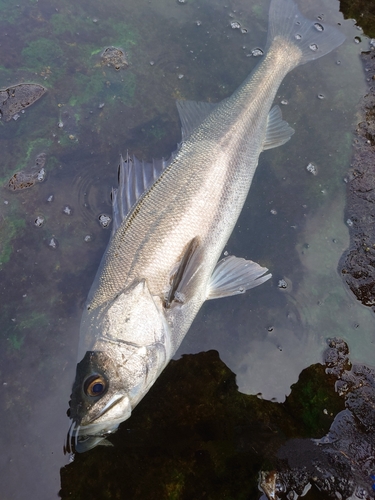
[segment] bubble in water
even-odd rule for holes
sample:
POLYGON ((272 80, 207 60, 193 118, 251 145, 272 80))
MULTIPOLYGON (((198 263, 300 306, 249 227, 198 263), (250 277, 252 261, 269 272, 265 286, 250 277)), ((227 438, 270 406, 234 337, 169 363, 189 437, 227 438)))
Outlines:
POLYGON ((283 279, 282 279, 280 280, 279 280, 278 284, 278 288, 282 289, 286 289, 288 286, 287 282, 283 279))
POLYGON ((231 28, 234 29, 240 29, 241 27, 240 23, 237 21, 232 21, 230 24, 231 28))
POLYGON ((275 209, 271 209, 270 212, 272 215, 277 215, 277 210, 275 209))
POLYGON ((107 228, 110 224, 112 220, 113 219, 109 216, 105 214, 101 214, 99 217, 99 221, 101 225, 103 228, 107 228))
POLYGON ((299 26, 300 24, 301 26, 301 22, 297 20, 295 23, 295 24, 299 26))
POLYGON ((91 242, 92 240, 92 236, 89 234, 85 236, 84 239, 85 242, 91 242))
POLYGON ((324 31, 324 27, 319 23, 314 23, 314 26, 316 30, 320 32, 324 31))
POLYGON ((353 222, 350 218, 348 219, 347 219, 346 223, 349 227, 353 227, 353 222))
POLYGON ((52 202, 54 198, 54 195, 50 195, 47 199, 47 202, 52 202))
POLYGON ((187 3, 186 2, 186 0, 178 0, 178 3, 183 4, 187 3))
POLYGON ((248 31, 248 29, 246 28, 241 28, 241 32, 242 34, 246 34, 248 31))
POLYGON ((313 43, 309 45, 309 48, 313 51, 314 51, 318 50, 318 46, 314 43, 313 43))
POLYGON ((197 19, 196 24, 197 26, 201 26, 202 22, 198 20, 197 19))
POLYGON ((314 164, 310 162, 306 167, 306 170, 310 173, 314 175, 317 175, 317 168, 314 164))
POLYGON ((185 76, 183 74, 179 74, 178 77, 178 79, 181 79, 185 76))
POLYGON ((45 221, 45 219, 42 215, 38 215, 35 220, 34 223, 36 227, 42 227, 45 221))
POLYGON ((319 93, 317 97, 322 100, 323 99, 326 97, 324 95, 320 93, 320 95, 319 93))
POLYGON ((300 34, 296 34, 295 37, 295 39, 300 40, 302 39, 302 35, 300 34))
POLYGON ((63 209, 63 213, 70 216, 71 214, 72 216, 72 208, 68 205, 66 205, 63 209))
POLYGON ((253 57, 258 57, 263 55, 264 54, 263 50, 259 48, 256 48, 252 50, 251 53, 253 57))
POLYGON ((359 36, 355 36, 357 37, 354 37, 354 42, 358 44, 359 43, 362 41, 360 37, 359 36))
POLYGON ((283 99, 280 103, 283 105, 288 105, 289 103, 287 99, 283 99))

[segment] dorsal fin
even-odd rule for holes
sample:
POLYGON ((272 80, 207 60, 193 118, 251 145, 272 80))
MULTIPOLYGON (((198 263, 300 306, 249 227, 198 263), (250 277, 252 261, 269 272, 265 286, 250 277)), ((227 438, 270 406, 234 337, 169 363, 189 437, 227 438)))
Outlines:
POLYGON ((113 229, 113 233, 116 231, 131 209, 138 200, 152 185, 174 158, 176 153, 175 153, 167 160, 154 160, 150 163, 138 160, 135 156, 130 157, 128 153, 124 159, 121 155, 118 173, 118 188, 112 190, 113 229))
POLYGON ((213 103, 201 102, 186 100, 177 100, 176 103, 182 127, 182 141, 187 140, 190 136, 193 130, 197 128, 211 112, 215 109, 217 105, 213 103))
POLYGON ((267 127, 265 140, 263 146, 263 150, 265 150, 277 147, 287 142, 295 132, 289 125, 287 122, 282 119, 282 115, 280 107, 276 104, 270 111, 268 115, 267 123, 267 127))

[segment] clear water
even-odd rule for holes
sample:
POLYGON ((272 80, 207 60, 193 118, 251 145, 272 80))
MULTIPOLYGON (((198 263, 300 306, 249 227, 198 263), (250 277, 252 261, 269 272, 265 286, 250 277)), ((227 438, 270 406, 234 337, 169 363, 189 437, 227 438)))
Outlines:
MULTIPOLYGON (((169 155, 181 138, 175 99, 188 99, 217 102, 235 90, 258 61, 265 44, 268 4, 253 0, 221 0, 95 1, 19 0, 17 6, 9 0, 0 0, 0 85, 2 89, 24 81, 45 85, 49 92, 17 119, 0 123, 0 176, 2 187, 17 171, 33 166, 36 155, 45 152, 47 179, 26 190, 14 192, 0 188, 0 274, 1 324, 0 347, 1 476, 0 497, 5 499, 56 498, 60 487, 60 468, 68 461, 61 451, 68 425, 66 413, 75 367, 81 309, 110 233, 100 225, 99 215, 111 213, 109 190, 115 185, 119 154, 128 151, 146 159, 169 155), (120 47, 126 52, 129 68, 117 70, 101 63, 101 53, 108 46, 120 47), (40 216, 44 221, 40 228, 34 223, 40 216)), ((338 260, 349 243, 349 230, 345 216, 345 178, 350 162, 352 134, 356 124, 355 106, 367 90, 359 54, 368 44, 353 22, 343 20, 336 0, 300 2, 302 11, 313 19, 323 14, 325 23, 340 24, 348 39, 344 45, 321 60, 296 69, 284 81, 275 99, 296 134, 285 146, 262 154, 247 202, 226 250, 231 254, 254 260, 270 268, 274 279, 244 295, 205 304, 176 356, 214 349, 236 375, 240 392, 262 395, 265 399, 283 401, 303 369, 321 360, 327 337, 340 336, 348 342, 352 361, 372 365, 375 353, 374 313, 360 305, 346 289, 337 271, 338 260), (311 163, 316 166, 316 176, 306 168, 311 163), (279 280, 286 280, 287 289, 278 288, 279 280)))

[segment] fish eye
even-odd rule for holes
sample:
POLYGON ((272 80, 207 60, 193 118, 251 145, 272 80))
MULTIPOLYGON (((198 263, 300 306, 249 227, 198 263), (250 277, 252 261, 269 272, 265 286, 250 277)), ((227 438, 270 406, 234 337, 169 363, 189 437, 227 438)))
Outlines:
POLYGON ((84 391, 86 395, 93 397, 101 396, 106 390, 107 388, 107 382, 104 378, 103 376, 96 374, 87 378, 84 384, 84 391))

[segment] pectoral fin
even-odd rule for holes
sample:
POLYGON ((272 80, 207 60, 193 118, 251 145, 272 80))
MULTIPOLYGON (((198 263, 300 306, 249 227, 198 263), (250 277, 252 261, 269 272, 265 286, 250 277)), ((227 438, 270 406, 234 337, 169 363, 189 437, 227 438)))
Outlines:
POLYGON ((263 150, 265 150, 277 147, 287 142, 295 132, 289 125, 286 121, 282 119, 282 115, 280 107, 277 105, 270 110, 268 117, 266 135, 265 140, 263 146, 263 150))
POLYGON ((215 299, 240 294, 263 283, 271 278, 271 274, 263 275, 269 270, 250 260, 247 260, 233 256, 229 256, 219 261, 215 268, 210 281, 207 299, 215 299))
POLYGON ((198 255, 199 241, 198 237, 194 237, 188 244, 175 271, 172 276, 170 289, 165 301, 165 306, 166 308, 170 307, 171 303, 176 300, 178 302, 184 302, 184 293, 190 281, 195 274, 199 267, 198 255))

